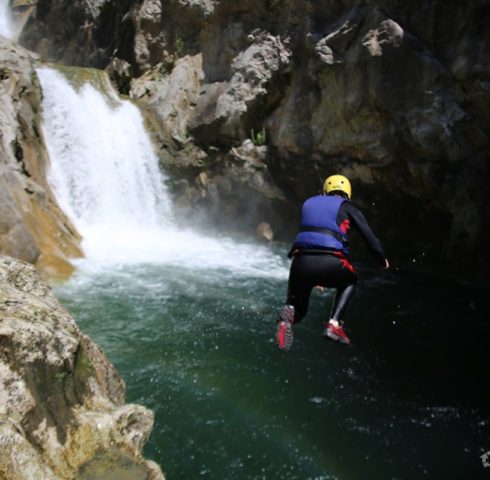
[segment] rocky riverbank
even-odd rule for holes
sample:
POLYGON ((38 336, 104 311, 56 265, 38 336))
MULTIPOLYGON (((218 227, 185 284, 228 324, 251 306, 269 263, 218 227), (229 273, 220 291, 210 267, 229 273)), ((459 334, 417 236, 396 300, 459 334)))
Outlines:
POLYGON ((41 61, 38 56, 0 35, 0 247, 0 253, 8 254, 36 265, 44 272, 53 277, 65 277, 74 271, 69 259, 83 255, 79 247, 80 237, 66 215, 61 211, 46 180, 46 170, 49 160, 43 136, 40 113, 41 93, 35 70, 41 61))
POLYGON ((32 265, 7 257, 0 257, 0 478, 7 480, 42 480, 85 479, 130 478, 134 480, 163 480, 159 466, 142 458, 141 451, 149 436, 153 423, 153 413, 140 405, 124 404, 125 389, 124 382, 96 344, 80 331, 73 319, 54 297, 48 285, 38 276, 32 265))

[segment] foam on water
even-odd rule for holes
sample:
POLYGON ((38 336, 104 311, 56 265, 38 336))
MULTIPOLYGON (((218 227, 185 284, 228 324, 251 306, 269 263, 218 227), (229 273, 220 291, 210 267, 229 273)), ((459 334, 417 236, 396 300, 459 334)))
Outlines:
POLYGON ((286 261, 268 248, 259 245, 239 243, 228 238, 216 238, 177 228, 173 219, 171 203, 165 184, 166 179, 160 168, 140 112, 131 102, 119 99, 102 71, 80 69, 80 77, 89 79, 78 88, 70 83, 60 71, 45 67, 37 70, 43 90, 44 131, 51 162, 48 179, 60 204, 83 236, 83 248, 87 258, 78 264, 82 270, 106 269, 112 265, 147 263, 159 263, 191 269, 226 269, 234 274, 283 278, 287 274, 286 261))

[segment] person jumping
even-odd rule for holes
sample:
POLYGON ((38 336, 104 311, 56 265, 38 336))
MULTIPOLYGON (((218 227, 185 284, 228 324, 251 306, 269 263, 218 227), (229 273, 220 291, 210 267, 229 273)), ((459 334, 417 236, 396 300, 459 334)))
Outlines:
POLYGON ((311 292, 314 287, 337 289, 329 320, 325 325, 323 337, 347 344, 352 343, 343 328, 343 317, 354 293, 357 281, 357 273, 348 259, 348 232, 352 227, 358 230, 377 262, 385 269, 389 268, 389 263, 385 256, 381 243, 375 235, 360 210, 350 202, 352 189, 348 179, 341 175, 331 175, 324 181, 323 194, 314 196, 306 200, 303 205, 299 232, 288 255, 292 260, 288 282, 287 301, 280 311, 277 325, 276 338, 279 348, 285 351, 289 350, 293 343, 293 326, 306 316, 311 292))

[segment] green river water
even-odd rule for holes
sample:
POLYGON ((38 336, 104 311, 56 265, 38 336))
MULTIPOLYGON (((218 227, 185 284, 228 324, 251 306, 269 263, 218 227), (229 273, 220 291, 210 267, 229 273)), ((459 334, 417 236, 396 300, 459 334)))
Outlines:
MULTIPOLYGON (((198 269, 157 264, 115 265, 105 271, 82 268, 72 280, 57 288, 57 295, 76 318, 81 328, 99 343, 126 381, 128 401, 142 404, 155 411, 155 425, 144 454, 160 464, 168 480, 209 479, 467 479, 490 478, 490 468, 485 468, 480 456, 490 449, 488 325, 485 316, 489 304, 485 290, 461 286, 453 281, 397 268, 384 273, 360 261, 360 284, 349 313, 347 330, 354 343, 348 347, 321 338, 322 324, 328 314, 332 292, 314 292, 308 317, 295 328, 295 344, 289 353, 279 351, 274 342, 275 316, 286 294, 288 262, 286 258, 271 277, 233 273, 229 268, 198 269)), ((278 244, 274 253, 282 254, 286 247, 278 244)))

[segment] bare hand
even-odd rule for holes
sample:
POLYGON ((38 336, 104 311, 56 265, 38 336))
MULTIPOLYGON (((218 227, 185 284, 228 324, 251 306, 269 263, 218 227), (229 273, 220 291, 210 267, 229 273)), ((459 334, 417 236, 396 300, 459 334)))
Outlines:
POLYGON ((388 259, 385 259, 385 263, 384 268, 385 270, 389 268, 390 266, 388 259))

